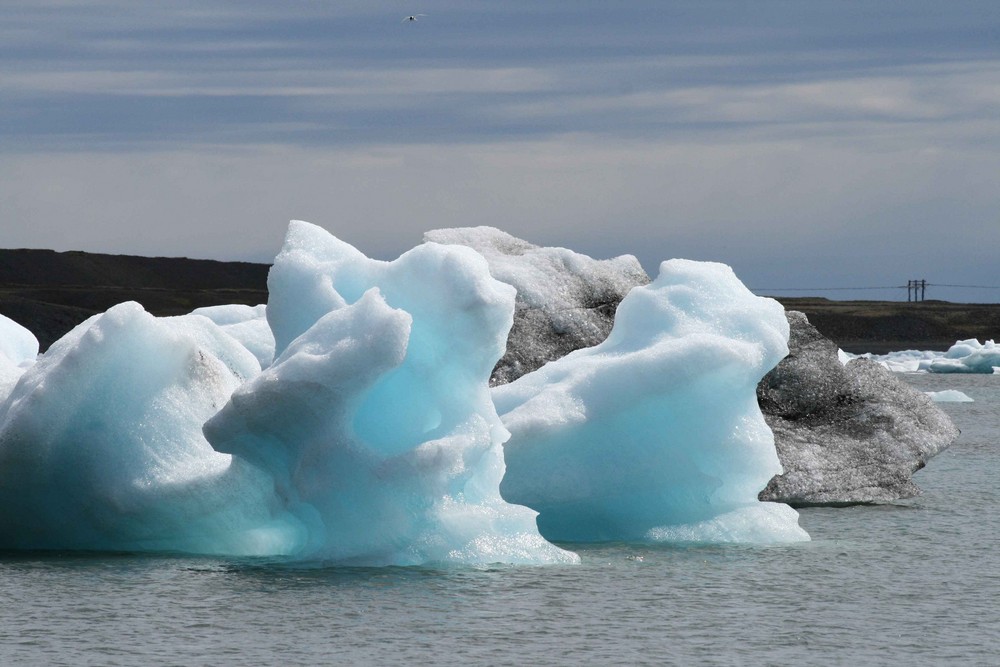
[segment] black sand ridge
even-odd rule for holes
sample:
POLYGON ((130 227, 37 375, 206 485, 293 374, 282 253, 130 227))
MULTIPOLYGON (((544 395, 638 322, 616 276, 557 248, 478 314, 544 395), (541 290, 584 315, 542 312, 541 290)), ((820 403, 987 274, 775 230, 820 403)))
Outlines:
MULTIPOLYGON (((176 258, 150 257, 26 249, 0 250, 0 312, 34 332, 44 350, 76 324, 123 301, 136 301, 157 316, 180 315, 199 307, 226 304, 256 305, 267 302, 267 264, 176 258)), ((837 301, 808 297, 776 297, 787 309, 805 312, 812 325, 846 351, 880 353, 910 349, 943 350, 961 338, 1000 339, 1000 304, 964 304, 930 300, 921 302, 879 301, 837 301)))

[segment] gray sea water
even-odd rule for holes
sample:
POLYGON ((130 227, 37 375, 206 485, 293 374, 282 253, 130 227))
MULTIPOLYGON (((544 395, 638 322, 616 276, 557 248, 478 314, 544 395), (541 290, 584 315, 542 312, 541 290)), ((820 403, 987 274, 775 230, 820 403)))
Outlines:
POLYGON ((790 546, 649 547, 629 545, 577 546, 583 562, 576 566, 473 569, 393 568, 302 568, 256 560, 95 554, 0 553, 0 665, 233 665, 399 664, 568 665, 654 664, 699 665, 1000 665, 1000 376, 907 375, 902 377, 922 390, 959 389, 976 402, 940 404, 963 431, 959 440, 915 476, 923 496, 885 506, 801 510, 800 521, 814 541, 790 546))

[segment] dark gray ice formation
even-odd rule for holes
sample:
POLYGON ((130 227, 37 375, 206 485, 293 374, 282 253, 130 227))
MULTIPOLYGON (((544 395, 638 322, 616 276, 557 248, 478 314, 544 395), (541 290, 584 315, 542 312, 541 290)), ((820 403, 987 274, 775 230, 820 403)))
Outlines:
POLYGON ((788 503, 794 506, 880 503, 913 496, 921 493, 910 477, 932 457, 950 445, 959 432, 952 422, 927 396, 899 380, 883 366, 862 357, 844 365, 839 361, 837 346, 820 334, 801 312, 786 311, 791 330, 789 344, 790 354, 758 384, 758 401, 775 437, 776 450, 786 472, 771 479, 759 499, 788 503))
MULTIPOLYGON (((957 437, 958 429, 928 397, 905 384, 875 362, 857 358, 845 366, 839 362, 836 345, 821 335, 800 312, 787 312, 791 330, 789 355, 759 383, 758 399, 767 422, 774 434, 776 450, 785 472, 773 478, 760 495, 760 499, 787 503, 794 506, 878 503, 909 497, 920 493, 910 476, 957 437)), ((492 276, 517 288, 515 317, 505 353, 492 373, 491 385, 505 384, 575 350, 601 343, 611 330, 617 305, 632 287, 650 282, 635 257, 626 256, 600 261, 565 249, 539 247, 490 227, 440 229, 426 234, 427 241, 470 246, 487 258, 492 276)))

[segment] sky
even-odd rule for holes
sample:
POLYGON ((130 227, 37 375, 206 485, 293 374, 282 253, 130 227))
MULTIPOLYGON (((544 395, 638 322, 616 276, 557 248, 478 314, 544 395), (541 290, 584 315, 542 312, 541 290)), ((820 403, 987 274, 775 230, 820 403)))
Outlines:
POLYGON ((660 261, 675 257, 726 262, 751 289, 761 294, 907 300, 907 280, 927 280, 926 298, 1000 303, 1000 4, 994 0, 702 0, 698 1, 260 0, 0 0, 0 246, 268 262, 279 252, 289 219, 314 222, 373 257, 391 259, 422 241, 423 231, 444 227, 490 225, 540 245, 565 246, 601 259, 630 252, 654 275, 660 261))

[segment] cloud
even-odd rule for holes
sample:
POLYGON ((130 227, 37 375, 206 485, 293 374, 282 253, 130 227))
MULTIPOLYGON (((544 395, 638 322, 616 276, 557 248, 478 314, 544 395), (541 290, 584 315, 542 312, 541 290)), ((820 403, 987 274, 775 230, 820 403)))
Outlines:
POLYGON ((276 68, 272 65, 265 71, 253 71, 230 74, 222 81, 217 73, 137 70, 95 70, 12 72, 0 72, 0 84, 9 93, 45 95, 56 93, 118 96, 181 97, 191 96, 296 97, 326 96, 340 98, 361 98, 414 95, 469 94, 503 94, 545 91, 553 83, 545 71, 529 68, 469 68, 449 67, 417 69, 372 69, 327 72, 276 68))
POLYGON ((993 180, 1000 169, 1000 61, 995 52, 996 4, 961 0, 944 12, 931 0, 875 7, 871 2, 803 3, 628 2, 615 5, 437 0, 419 26, 401 25, 398 1, 292 2, 185 0, 171 2, 8 0, 0 10, 0 226, 4 245, 266 260, 274 255, 290 217, 315 221, 372 254, 391 257, 416 243, 432 227, 490 224, 536 242, 569 246, 599 257, 633 251, 650 267, 673 255, 726 261, 755 282, 788 283, 906 274, 913 263, 988 277, 1000 239, 1000 205, 993 180))
POLYGON ((0 195, 6 244, 149 254, 184 254, 211 257, 268 259, 276 250, 288 218, 311 220, 374 254, 389 258, 417 243, 425 230, 438 227, 491 224, 538 243, 570 246, 598 256, 634 252, 649 266, 675 255, 739 263, 749 256, 774 258, 823 251, 841 257, 873 258, 899 245, 921 245, 910 254, 928 256, 927 245, 935 253, 955 235, 978 239, 976 252, 1000 240, 995 220, 996 196, 987 181, 1000 169, 1000 157, 986 150, 974 156, 960 150, 869 150, 835 141, 734 142, 714 144, 608 140, 582 135, 566 135, 537 141, 444 145, 393 145, 343 149, 267 146, 147 153, 61 153, 14 157, 0 166, 0 195), (957 212, 944 224, 937 218, 950 207, 957 212))

